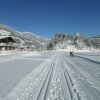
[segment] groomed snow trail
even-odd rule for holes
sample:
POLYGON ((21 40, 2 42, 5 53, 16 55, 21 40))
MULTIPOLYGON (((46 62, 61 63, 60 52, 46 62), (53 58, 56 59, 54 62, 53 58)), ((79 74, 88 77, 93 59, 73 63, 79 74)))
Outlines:
POLYGON ((67 53, 61 52, 57 52, 56 54, 46 61, 26 77, 3 99, 6 100, 100 100, 100 84, 98 82, 95 78, 99 79, 98 78, 97 76, 94 76, 94 73, 90 71, 95 69, 93 65, 91 67, 91 63, 94 64, 99 71, 100 69, 98 66, 100 65, 93 62, 85 61, 83 60, 86 60, 78 57, 70 57, 67 53), (93 79, 95 80, 95 83, 91 80, 93 79), (89 75, 91 76, 89 80, 88 81, 89 75), (95 86, 95 84, 97 87, 99 88, 98 90, 95 86), (89 68, 90 66, 91 68, 89 68), (85 69, 86 67, 86 71, 85 69), (85 68, 82 68, 83 67, 85 68), (86 74, 87 73, 89 74, 86 74))
POLYGON ((68 72, 70 72, 71 80, 72 78, 73 82, 75 88, 79 94, 80 99, 83 100, 100 100, 100 76, 99 78, 100 72, 100 62, 96 61, 98 62, 92 60, 88 58, 81 57, 76 55, 76 57, 71 57, 67 55, 69 54, 66 54, 62 57, 64 57, 64 60, 63 60, 68 72))

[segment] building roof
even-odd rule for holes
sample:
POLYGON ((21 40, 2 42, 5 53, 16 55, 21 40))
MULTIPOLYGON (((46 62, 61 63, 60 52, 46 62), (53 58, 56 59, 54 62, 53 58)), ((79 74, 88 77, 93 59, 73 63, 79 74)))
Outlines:
POLYGON ((16 42, 16 43, 20 44, 21 40, 19 38, 12 36, 0 36, 0 40, 3 40, 9 38, 16 42))

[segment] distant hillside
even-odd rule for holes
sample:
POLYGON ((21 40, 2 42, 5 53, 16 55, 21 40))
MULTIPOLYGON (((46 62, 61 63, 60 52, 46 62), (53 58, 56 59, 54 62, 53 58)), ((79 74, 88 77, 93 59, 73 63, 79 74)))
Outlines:
POLYGON ((56 33, 52 39, 50 40, 46 38, 30 32, 19 32, 10 27, 6 25, 2 25, 1 23, 0 28, 0 35, 3 36, 12 36, 17 40, 20 45, 25 46, 32 46, 36 49, 40 49, 41 50, 46 49, 50 50, 51 49, 61 49, 76 50, 91 49, 100 49, 100 35, 98 36, 88 38, 90 37, 86 37, 81 34, 77 32, 75 35, 71 35, 64 33, 56 33))
POLYGON ((45 49, 46 45, 49 40, 46 38, 35 34, 30 32, 19 32, 10 27, 6 25, 2 25, 1 23, 0 28, 0 35, 3 36, 13 36, 14 37, 19 41, 20 45, 26 46, 24 45, 30 46, 34 46, 34 48, 39 49, 45 49))

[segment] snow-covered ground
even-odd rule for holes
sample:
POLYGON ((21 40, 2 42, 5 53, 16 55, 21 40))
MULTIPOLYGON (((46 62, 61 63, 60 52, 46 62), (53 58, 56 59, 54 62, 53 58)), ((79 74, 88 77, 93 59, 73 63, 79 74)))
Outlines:
POLYGON ((16 86, 18 83, 19 82, 28 74, 38 67, 38 66, 46 60, 55 53, 51 52, 53 53, 45 52, 47 53, 42 52, 44 53, 40 52, 18 52, 20 53, 16 52, 17 53, 12 52, 12 54, 10 51, 9 55, 6 51, 5 54, 5 55, 0 56, 0 97, 3 96, 5 96, 8 92, 12 90, 12 88, 16 86), (32 54, 31 56, 29 55, 32 54))
POLYGON ((1 100, 100 100, 100 52, 75 52, 75 57, 70 57, 68 52, 62 51, 46 51, 44 52, 35 52, 15 54, 0 56, 0 94, 1 100))
POLYGON ((91 52, 82 52, 84 53, 79 52, 75 52, 75 55, 78 56, 83 57, 85 59, 90 60, 96 62, 94 61, 99 62, 100 62, 100 51, 93 51, 91 52))

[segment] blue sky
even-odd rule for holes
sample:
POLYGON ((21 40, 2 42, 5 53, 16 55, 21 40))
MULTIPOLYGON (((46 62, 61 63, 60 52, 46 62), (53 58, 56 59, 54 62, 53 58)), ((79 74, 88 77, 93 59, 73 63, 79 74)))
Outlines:
POLYGON ((63 32, 71 34, 74 34, 75 32, 79 32, 85 35, 89 36, 100 35, 100 0, 0 0, 0 23, 9 25, 10 26, 19 31, 29 31, 44 36, 51 38, 54 33, 59 32, 63 32))

